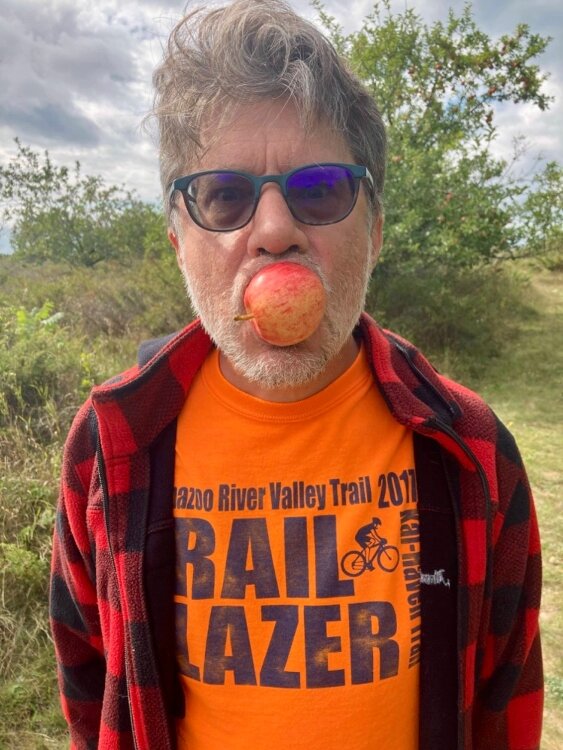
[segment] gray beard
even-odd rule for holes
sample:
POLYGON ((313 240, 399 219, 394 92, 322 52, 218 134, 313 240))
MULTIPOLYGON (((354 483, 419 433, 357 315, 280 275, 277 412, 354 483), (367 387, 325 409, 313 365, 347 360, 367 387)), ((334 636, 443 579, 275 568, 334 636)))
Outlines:
MULTIPOLYGON (((311 382, 323 372, 328 364, 342 349, 349 338, 363 310, 371 271, 366 263, 365 268, 358 268, 355 273, 349 269, 345 277, 337 281, 339 288, 332 293, 321 273, 321 277, 327 292, 327 309, 323 320, 320 325, 321 347, 315 351, 309 351, 307 341, 286 347, 280 347, 264 343, 267 350, 249 355, 241 344, 239 325, 252 325, 248 322, 237 322, 233 320, 235 312, 227 319, 216 314, 203 287, 193 283, 187 274, 183 272, 185 287, 193 308, 210 338, 239 374, 250 382, 258 383, 268 389, 280 389, 301 386, 311 382)), ((227 309, 233 309, 233 299, 241 299, 243 290, 234 290, 233 296, 218 302, 224 302, 227 309)))

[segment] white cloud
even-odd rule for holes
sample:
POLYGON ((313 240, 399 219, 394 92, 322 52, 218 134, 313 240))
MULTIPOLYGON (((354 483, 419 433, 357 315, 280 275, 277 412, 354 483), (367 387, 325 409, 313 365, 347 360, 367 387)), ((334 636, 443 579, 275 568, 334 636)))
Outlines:
POLYGON ((0 32, 2 78, 7 82, 0 92, 0 122, 25 139, 36 139, 43 144, 60 141, 81 144, 85 147, 97 146, 105 137, 95 118, 88 117, 80 105, 80 96, 109 108, 122 107, 130 102, 128 87, 138 76, 138 69, 124 31, 112 25, 101 26, 101 19, 74 4, 56 3, 52 6, 8 3, 0 32))
POLYGON ((510 162, 514 149, 514 144, 517 139, 524 138, 525 152, 516 165, 517 174, 525 176, 546 162, 554 160, 562 163, 561 123, 563 122, 563 82, 554 77, 545 84, 546 93, 556 99, 549 110, 543 112, 531 104, 527 103, 517 105, 505 104, 496 109, 495 118, 498 128, 498 136, 494 144, 493 153, 510 162), (518 116, 514 116, 517 108, 518 116))
POLYGON ((56 161, 69 164, 78 159, 86 173, 102 174, 109 182, 135 187, 145 200, 156 200, 159 195, 155 148, 140 131, 140 122, 151 105, 151 73, 161 54, 161 39, 166 36, 176 17, 168 8, 149 3, 93 3, 56 0, 45 2, 6 0, 0 11, 0 72, 5 83, 0 90, 0 156, 5 160, 15 153, 13 138, 18 136, 24 144, 39 150, 47 149, 56 161))

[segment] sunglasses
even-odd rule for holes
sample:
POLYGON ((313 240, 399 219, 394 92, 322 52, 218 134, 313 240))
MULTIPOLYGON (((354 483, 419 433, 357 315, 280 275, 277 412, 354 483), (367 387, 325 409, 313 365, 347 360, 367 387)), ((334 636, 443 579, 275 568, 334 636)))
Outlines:
POLYGON ((263 185, 271 181, 279 185, 290 212, 300 222, 310 225, 325 225, 339 222, 348 216, 356 204, 361 179, 367 179, 373 193, 374 187, 373 179, 367 167, 347 164, 329 163, 302 166, 282 174, 257 176, 242 171, 224 170, 204 171, 173 180, 170 192, 171 202, 176 190, 181 192, 188 212, 196 224, 207 230, 220 232, 233 231, 246 225, 254 215, 263 185))

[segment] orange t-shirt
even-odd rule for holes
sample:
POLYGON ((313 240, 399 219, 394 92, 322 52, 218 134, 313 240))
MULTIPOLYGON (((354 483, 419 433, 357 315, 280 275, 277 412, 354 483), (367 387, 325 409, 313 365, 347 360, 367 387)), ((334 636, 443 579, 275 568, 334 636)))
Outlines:
POLYGON ((178 664, 187 710, 177 725, 178 747, 184 750, 287 750, 368 750, 417 750, 418 738, 420 629, 418 524, 412 434, 394 420, 374 382, 363 350, 349 369, 321 392, 297 403, 271 403, 243 393, 224 379, 214 350, 196 378, 179 419, 176 446, 174 510, 176 533, 176 631, 178 664))

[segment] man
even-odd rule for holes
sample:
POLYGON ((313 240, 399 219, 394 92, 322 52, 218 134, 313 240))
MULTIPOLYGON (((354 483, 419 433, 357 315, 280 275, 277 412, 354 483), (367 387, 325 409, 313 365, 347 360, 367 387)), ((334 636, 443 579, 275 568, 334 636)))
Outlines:
POLYGON ((513 439, 475 394, 439 376, 409 343, 379 327, 362 312, 368 281, 381 249, 385 135, 376 106, 324 37, 281 1, 238 0, 224 9, 193 11, 175 29, 155 80, 162 178, 171 241, 198 319, 179 334, 143 348, 139 365, 95 390, 78 415, 68 438, 54 547, 51 606, 63 707, 75 748, 248 748, 538 749, 542 706, 542 681, 538 629, 540 565, 537 525, 527 482, 513 439), (279 284, 278 292, 266 297, 266 310, 287 296, 286 316, 307 297, 305 287, 322 284, 321 319, 304 339, 290 345, 270 344, 260 333, 260 319, 243 320, 258 273, 279 284), (398 567, 353 579, 343 575, 338 563, 376 508, 389 543, 401 552, 398 567), (289 269, 302 279, 293 290, 281 280, 289 269))

